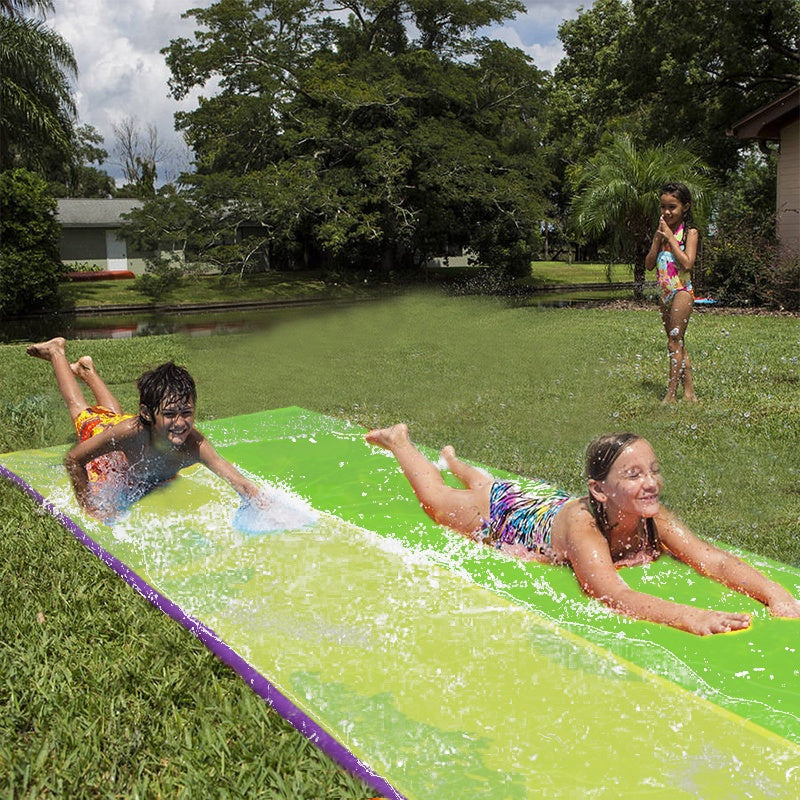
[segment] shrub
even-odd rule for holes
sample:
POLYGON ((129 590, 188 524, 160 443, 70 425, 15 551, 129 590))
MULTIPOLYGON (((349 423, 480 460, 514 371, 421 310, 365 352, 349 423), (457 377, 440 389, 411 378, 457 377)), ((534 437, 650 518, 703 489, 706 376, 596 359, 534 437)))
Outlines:
POLYGON ((45 181, 35 174, 25 169, 15 169, 0 173, 0 204, 2 211, 0 218, 0 317, 20 315, 30 312, 56 310, 59 304, 59 284, 66 270, 59 256, 60 227, 55 217, 56 203, 45 181))

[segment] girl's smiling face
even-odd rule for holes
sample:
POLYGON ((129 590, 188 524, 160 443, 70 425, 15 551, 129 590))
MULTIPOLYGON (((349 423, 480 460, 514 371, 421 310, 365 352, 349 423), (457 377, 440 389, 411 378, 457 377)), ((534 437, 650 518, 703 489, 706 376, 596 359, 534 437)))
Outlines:
POLYGON ((659 463, 649 443, 643 439, 636 439, 622 450, 613 463, 606 478, 600 481, 590 481, 590 488, 597 499, 606 505, 609 520, 618 519, 625 516, 634 516, 640 518, 653 518, 660 509, 659 495, 663 484, 659 463))
POLYGON ((660 196, 660 205, 661 215, 669 227, 674 231, 681 223, 690 204, 684 204, 674 195, 665 193, 660 196))

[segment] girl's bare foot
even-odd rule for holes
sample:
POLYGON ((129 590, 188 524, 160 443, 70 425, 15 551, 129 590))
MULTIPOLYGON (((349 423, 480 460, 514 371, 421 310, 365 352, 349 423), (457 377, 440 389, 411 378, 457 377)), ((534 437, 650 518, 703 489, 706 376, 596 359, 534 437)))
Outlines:
POLYGON ((684 393, 683 399, 689 402, 696 403, 700 402, 699 401, 696 395, 692 393, 690 394, 684 393))
POLYGON ((452 464, 454 460, 458 460, 453 445, 446 445, 440 452, 440 461, 443 461, 452 472, 452 464))
POLYGON ((392 450, 399 445, 409 442, 408 428, 405 423, 398 423, 393 426, 381 429, 374 429, 365 434, 365 439, 368 443, 379 446, 388 450, 392 450))
POLYGON ((33 357, 40 358, 44 360, 51 361, 54 354, 59 355, 63 355, 65 351, 66 340, 62 337, 55 337, 47 341, 30 345, 26 350, 27 354, 33 357))
POLYGON ((92 357, 88 355, 86 355, 79 358, 77 361, 70 364, 70 368, 75 376, 86 382, 89 376, 95 373, 92 357))

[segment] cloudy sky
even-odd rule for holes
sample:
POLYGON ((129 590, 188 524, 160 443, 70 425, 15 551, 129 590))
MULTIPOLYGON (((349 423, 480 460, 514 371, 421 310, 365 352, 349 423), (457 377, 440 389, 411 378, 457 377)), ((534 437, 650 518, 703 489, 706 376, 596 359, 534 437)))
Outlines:
MULTIPOLYGON (((125 119, 135 119, 142 129, 155 124, 160 141, 171 157, 161 170, 160 179, 171 179, 190 165, 190 156, 180 138, 174 131, 173 116, 176 110, 194 108, 195 96, 178 103, 167 95, 169 72, 160 51, 172 39, 182 36, 191 38, 194 28, 193 21, 180 18, 186 9, 210 5, 211 0, 127 0, 121 3, 102 0, 55 0, 55 11, 46 22, 63 36, 75 52, 79 70, 75 92, 80 122, 96 127, 105 138, 105 146, 111 155, 103 167, 118 179, 121 173, 114 151, 113 126, 125 119)), ((579 6, 590 7, 592 0, 526 0, 527 12, 509 24, 492 30, 493 36, 527 52, 539 68, 551 70, 562 54, 556 30, 563 19, 575 17, 579 6)))

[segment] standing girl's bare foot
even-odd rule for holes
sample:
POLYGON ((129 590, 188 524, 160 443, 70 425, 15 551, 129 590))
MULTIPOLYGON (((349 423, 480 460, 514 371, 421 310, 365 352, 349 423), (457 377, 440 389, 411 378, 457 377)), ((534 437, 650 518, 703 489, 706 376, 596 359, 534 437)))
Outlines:
POLYGON ((79 358, 77 361, 70 364, 70 368, 75 376, 86 382, 90 376, 96 373, 91 356, 86 355, 79 358))
POLYGON ((65 351, 66 340, 62 337, 55 337, 47 341, 30 345, 26 350, 27 354, 33 357, 40 358, 44 360, 51 361, 54 354, 58 354, 63 355, 65 351))
POLYGON ((393 426, 381 429, 374 429, 365 434, 365 439, 368 443, 379 446, 388 450, 392 450, 399 445, 409 442, 408 428, 405 423, 398 423, 393 426))

